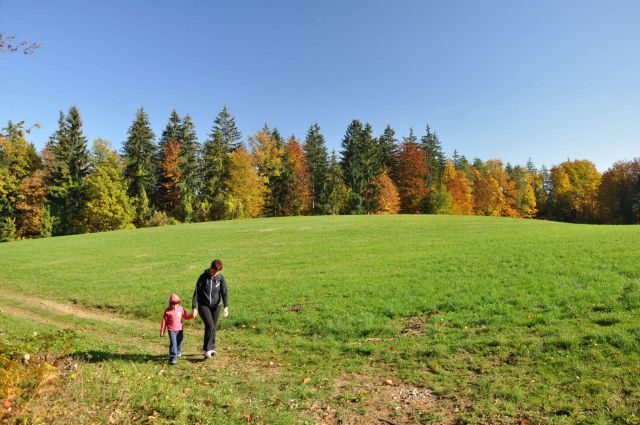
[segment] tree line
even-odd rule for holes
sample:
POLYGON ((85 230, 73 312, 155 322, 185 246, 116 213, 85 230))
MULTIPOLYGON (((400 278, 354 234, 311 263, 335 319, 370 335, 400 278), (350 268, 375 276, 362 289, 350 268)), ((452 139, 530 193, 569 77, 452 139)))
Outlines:
POLYGON ((191 117, 173 111, 164 130, 157 141, 144 108, 138 110, 119 154, 107 140, 97 139, 89 149, 78 107, 72 106, 66 114, 60 112, 57 129, 40 153, 26 138, 32 129, 10 121, 0 134, 0 237, 2 241, 188 222, 260 217, 336 214, 439 214, 478 215, 538 218, 571 222, 628 224, 640 222, 640 159, 617 162, 601 175, 589 160, 569 160, 548 169, 543 165, 539 170, 530 160, 525 166, 505 164, 499 159, 471 161, 456 151, 451 158, 444 154, 438 135, 427 125, 423 135, 417 136, 411 128, 408 137, 399 138, 389 125, 376 137, 370 124, 355 119, 347 126, 339 153, 329 152, 319 125, 311 125, 303 142, 292 136, 285 139, 276 128, 265 126, 244 141, 233 117, 225 107, 217 116, 205 141, 200 144, 191 117))

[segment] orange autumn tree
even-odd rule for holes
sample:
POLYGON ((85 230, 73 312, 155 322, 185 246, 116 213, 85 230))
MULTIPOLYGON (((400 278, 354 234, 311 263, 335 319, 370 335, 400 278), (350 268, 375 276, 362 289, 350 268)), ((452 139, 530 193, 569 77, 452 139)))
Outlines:
POLYGON ((181 193, 179 186, 182 180, 182 164, 180 156, 181 151, 181 147, 178 141, 171 140, 166 143, 162 150, 162 157, 159 164, 160 174, 158 197, 158 206, 161 211, 165 211, 169 215, 177 219, 180 212, 181 202, 181 193))
POLYGON ((265 181, 257 172, 253 164, 253 159, 243 146, 241 146, 229 154, 229 172, 223 192, 225 203, 225 218, 230 219, 259 217, 262 213, 265 201, 264 196, 267 191, 267 187, 265 181))
POLYGON ((458 215, 470 215, 474 213, 473 208, 474 204, 473 199, 473 183, 468 179, 464 170, 457 170, 454 166, 453 161, 449 160, 445 165, 445 169, 443 179, 445 185, 452 198, 451 209, 451 214, 458 215))
POLYGON ((16 207, 19 213, 19 221, 17 224, 17 233, 19 238, 34 238, 47 233, 43 227, 43 220, 46 216, 44 205, 47 194, 47 190, 42 171, 36 170, 21 181, 19 186, 16 207))
POLYGON ((397 214, 400 210, 400 197, 397 188, 388 174, 388 170, 384 169, 381 175, 375 180, 374 185, 379 189, 378 198, 378 214, 397 214))
POLYGON ((515 184, 505 169, 501 160, 494 159, 492 160, 488 160, 485 164, 487 171, 495 180, 500 190, 497 200, 497 215, 509 217, 519 217, 520 215, 516 207, 517 190, 515 184))
POLYGON ((419 213, 429 190, 426 184, 425 179, 429 172, 424 151, 417 143, 411 129, 410 135, 401 146, 400 156, 399 160, 400 164, 398 172, 398 189, 400 197, 401 209, 403 213, 419 213))
POLYGON ((286 193, 283 207, 285 215, 300 215, 309 213, 312 205, 311 178, 303 148, 296 139, 292 136, 288 141, 285 147, 284 175, 286 184, 286 193))

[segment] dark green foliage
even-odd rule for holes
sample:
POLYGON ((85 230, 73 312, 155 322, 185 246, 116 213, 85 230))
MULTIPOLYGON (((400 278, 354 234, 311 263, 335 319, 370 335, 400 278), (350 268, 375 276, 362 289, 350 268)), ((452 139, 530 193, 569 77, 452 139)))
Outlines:
POLYGON ((427 186, 431 189, 436 189, 442 182, 446 160, 440 141, 436 133, 431 131, 430 127, 427 126, 425 135, 421 139, 421 143, 426 155, 426 158, 429 172, 426 178, 427 186))
POLYGON ((374 180, 381 174, 380 153, 379 145, 372 135, 372 129, 370 124, 363 125, 359 120, 353 120, 348 127, 342 142, 342 167, 346 184, 351 191, 348 207, 348 213, 358 214, 375 212, 377 206, 375 190, 373 186, 374 180))
POLYGON ((241 133, 238 129, 234 117, 230 115, 226 107, 217 115, 209 135, 203 146, 200 162, 201 190, 200 189, 197 216, 198 220, 222 219, 224 213, 224 200, 222 190, 228 177, 229 165, 228 155, 242 144, 241 139, 241 133))
POLYGON ((72 106, 66 117, 60 112, 59 128, 50 138, 47 146, 53 155, 47 165, 48 171, 47 179, 51 209, 54 220, 53 234, 58 235, 78 233, 84 231, 82 223, 82 208, 86 200, 85 195, 84 179, 88 172, 89 164, 89 154, 87 146, 87 140, 82 131, 82 122, 77 106, 72 106))
POLYGON ((314 214, 321 214, 324 212, 326 199, 325 194, 325 190, 328 168, 328 156, 324 136, 321 134, 319 125, 315 123, 308 130, 304 145, 304 150, 311 178, 312 198, 312 209, 314 214))
POLYGON ((222 131, 214 126, 212 132, 204 143, 202 153, 200 160, 200 167, 202 179, 202 185, 199 204, 200 210, 198 214, 200 220, 220 219, 223 217, 224 203, 222 197, 222 190, 225 182, 228 177, 229 157, 229 147, 224 139, 222 131))
POLYGON ((198 157, 200 149, 195 128, 190 116, 186 115, 183 119, 179 129, 179 138, 181 150, 180 160, 181 164, 182 178, 179 188, 181 193, 182 213, 182 217, 183 221, 188 222, 192 221, 196 207, 196 202, 197 196, 200 190, 200 182, 198 169, 199 161, 198 157))
POLYGON ((238 129, 234 117, 228 113, 226 105, 216 118, 212 129, 212 133, 219 131, 221 134, 222 140, 228 148, 229 152, 234 150, 240 146, 242 134, 238 129))
POLYGON ((455 149, 452 158, 455 169, 464 171, 468 179, 470 180, 473 178, 473 174, 472 170, 471 165, 468 160, 464 155, 460 155, 455 149))
POLYGON ((379 136, 378 141, 380 153, 380 162, 382 167, 389 170, 389 174, 393 181, 397 183, 397 173, 399 165, 398 162, 399 151, 398 146, 398 140, 395 135, 395 132, 391 126, 387 125, 382 135, 379 136))
POLYGON ((336 215, 341 213, 345 207, 349 199, 349 188, 345 185, 342 168, 334 151, 328 164, 325 185, 325 204, 324 213, 336 215))
POLYGON ((128 195, 133 199, 136 210, 136 217, 135 224, 139 226, 143 225, 149 217, 149 202, 148 195, 155 192, 157 178, 155 160, 156 153, 155 136, 150 127, 149 119, 144 109, 140 108, 136 113, 136 117, 128 131, 128 137, 123 146, 123 153, 125 165, 124 174, 128 181, 128 195))

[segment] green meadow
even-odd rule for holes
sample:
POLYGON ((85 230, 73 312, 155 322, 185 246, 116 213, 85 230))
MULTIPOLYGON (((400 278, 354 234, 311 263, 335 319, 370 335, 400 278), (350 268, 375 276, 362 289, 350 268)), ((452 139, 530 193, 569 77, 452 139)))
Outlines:
POLYGON ((640 423, 640 227, 579 225, 507 218, 397 215, 277 218, 192 224, 14 242, 0 245, 0 347, 4 361, 27 377, 14 383, 13 395, 2 411, 6 421, 20 423, 275 423, 640 423), (185 326, 185 354, 174 367, 166 365, 167 339, 158 337, 161 317, 171 291, 179 294, 188 310, 196 279, 215 257, 222 259, 229 288, 230 318, 220 319, 217 357, 201 362, 202 323, 199 318, 185 326), (29 367, 50 363, 56 372, 28 378, 29 367))

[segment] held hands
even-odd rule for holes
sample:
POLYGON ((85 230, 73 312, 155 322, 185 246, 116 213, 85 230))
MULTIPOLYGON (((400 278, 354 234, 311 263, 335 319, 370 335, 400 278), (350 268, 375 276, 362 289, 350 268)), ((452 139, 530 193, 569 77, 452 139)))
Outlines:
POLYGON ((194 317, 195 319, 198 315, 197 309, 193 309, 192 312, 193 319, 194 317))
POLYGON ((223 310, 223 317, 226 318, 227 318, 229 314, 228 307, 225 307, 223 310))

